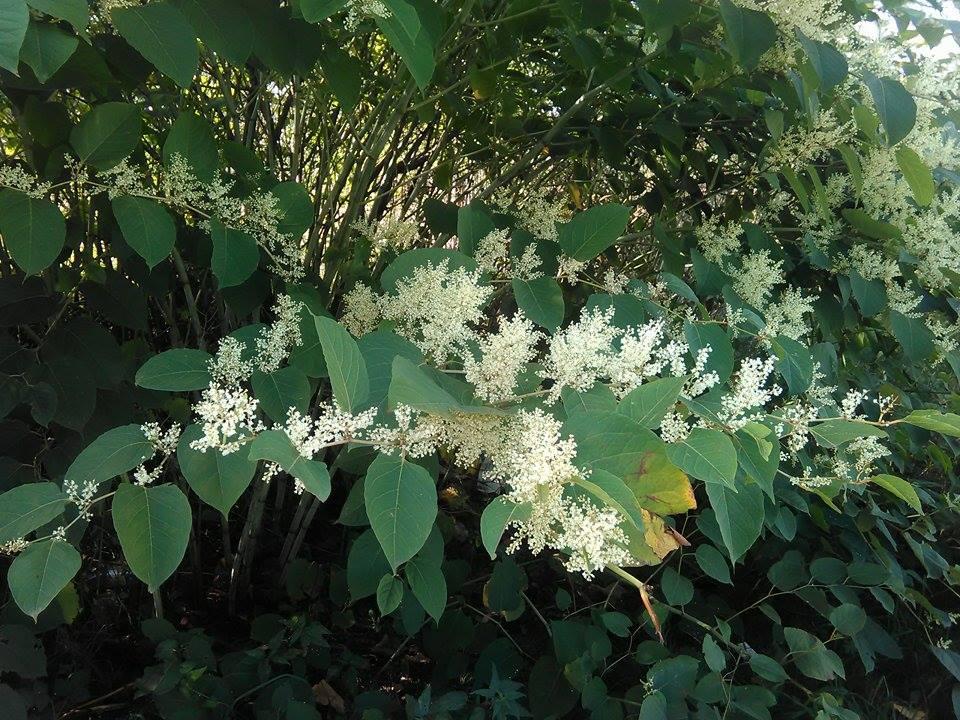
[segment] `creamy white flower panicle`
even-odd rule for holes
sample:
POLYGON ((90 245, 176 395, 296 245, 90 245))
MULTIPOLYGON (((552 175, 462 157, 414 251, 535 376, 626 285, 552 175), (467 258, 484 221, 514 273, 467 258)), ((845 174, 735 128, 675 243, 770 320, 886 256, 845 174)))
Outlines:
POLYGON ((594 308, 583 313, 579 320, 557 333, 551 340, 542 375, 554 381, 548 396, 551 403, 559 398, 564 387, 579 391, 589 390, 599 378, 604 376, 614 355, 613 346, 621 331, 612 325, 613 309, 601 310, 594 308))
POLYGON ((505 229, 495 229, 479 240, 475 254, 475 258, 481 270, 488 272, 494 275, 502 274, 506 272, 508 266, 509 244, 509 231, 505 229))
POLYGON ((762 419, 764 406, 782 393, 782 387, 776 384, 766 385, 775 367, 775 359, 771 357, 764 360, 757 358, 747 358, 741 362, 730 392, 721 399, 722 409, 718 415, 721 422, 733 431, 739 430, 752 421, 762 419))
POLYGON ((287 360, 291 350, 301 343, 301 337, 299 313, 303 308, 303 304, 286 295, 280 295, 277 300, 273 309, 277 317, 273 323, 262 330, 255 343, 258 368, 263 372, 268 373, 278 370, 283 362, 287 360))
POLYGON ((420 412, 404 404, 398 404, 394 411, 395 427, 377 426, 370 431, 368 436, 377 450, 386 454, 400 454, 415 458, 424 457, 436 451, 438 439, 435 427, 423 417, 420 412))
POLYGON ((400 220, 394 217, 386 217, 375 223, 359 219, 350 224, 352 228, 371 241, 374 247, 381 250, 392 249, 401 252, 414 246, 419 238, 419 230, 416 222, 400 220))
POLYGON ((194 407, 194 411, 201 425, 203 435, 190 443, 193 449, 202 452, 213 449, 225 455, 236 451, 250 438, 265 428, 258 416, 258 402, 244 387, 223 385, 213 382, 202 394, 201 399, 194 407))
POLYGON ((340 321, 354 337, 359 337, 376 329, 382 317, 379 297, 371 288, 359 282, 344 297, 344 311, 340 321))
POLYGON ((37 199, 44 198, 49 192, 52 184, 42 180, 18 166, 8 165, 0 165, 0 187, 17 190, 37 199))
POLYGON ((587 264, 570 256, 562 255, 559 259, 558 270, 556 276, 558 280, 566 282, 572 285, 576 285, 579 281, 579 274, 587 264))
POLYGON ((500 326, 496 333, 489 334, 479 340, 479 360, 469 354, 464 361, 465 379, 474 386, 477 397, 492 403, 512 398, 520 374, 535 357, 537 343, 544 337, 519 310, 511 319, 500 317, 500 326))
POLYGON ((629 541, 620 524, 623 518, 612 508, 599 508, 588 500, 581 498, 563 503, 563 511, 559 521, 560 529, 555 540, 551 544, 556 547, 566 549, 569 554, 564 563, 568 571, 581 573, 587 580, 591 580, 595 573, 605 568, 608 564, 623 565, 632 563, 633 559, 628 549, 629 541))
POLYGON ((409 276, 398 281, 396 294, 382 296, 380 301, 383 318, 397 322, 397 332, 418 346, 428 358, 437 363, 444 363, 448 358, 463 356, 468 342, 476 335, 472 328, 482 320, 485 306, 491 292, 489 287, 480 284, 479 272, 469 272, 461 267, 450 271, 448 259, 438 264, 428 264, 417 267, 409 276))
POLYGON ((221 339, 217 353, 208 364, 208 369, 214 383, 232 387, 237 386, 249 378, 253 370, 253 363, 248 359, 244 358, 245 348, 242 342, 236 338, 228 336, 221 339))

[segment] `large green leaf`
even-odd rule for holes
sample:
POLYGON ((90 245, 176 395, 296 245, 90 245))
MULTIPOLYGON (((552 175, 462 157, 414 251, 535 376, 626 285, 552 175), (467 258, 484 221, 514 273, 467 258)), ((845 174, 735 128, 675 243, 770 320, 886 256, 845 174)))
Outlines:
POLYGON ((64 511, 68 498, 54 482, 38 482, 15 487, 0 495, 0 544, 24 537, 58 516, 64 511))
POLYGON ((657 379, 645 383, 636 388, 624 397, 619 404, 618 411, 630 418, 645 428, 654 429, 658 428, 667 412, 673 408, 686 381, 686 376, 657 379))
POLYGON ((160 353, 148 359, 136 373, 135 381, 138 386, 148 389, 170 391, 188 391, 205 389, 210 383, 211 378, 208 368, 211 358, 210 354, 202 350, 187 348, 174 348, 160 353))
POLYGON ((447 599, 447 587, 445 578, 439 563, 435 562, 418 554, 404 566, 404 573, 415 597, 431 617, 438 623, 444 611, 447 599))
POLYGON ((890 310, 890 323, 893 334, 900 344, 907 358, 915 362, 922 362, 927 360, 933 353, 935 349, 935 337, 924 321, 920 318, 905 315, 895 310, 890 310))
POLYGON ((98 170, 106 170, 113 167, 133 152, 140 140, 141 124, 139 109, 131 104, 119 102, 109 102, 97 105, 82 117, 80 122, 71 132, 70 141, 80 160, 98 170))
POLYGON ((300 6, 304 19, 309 22, 314 23, 320 22, 343 9, 348 5, 348 0, 301 0, 300 6))
POLYGON ((257 268, 259 261, 259 250, 256 240, 249 234, 243 231, 228 227, 217 220, 211 218, 209 226, 213 249, 211 260, 211 268, 221 288, 239 285, 249 278, 257 268))
POLYGON ((580 261, 589 261, 611 246, 624 234, 630 217, 630 208, 617 204, 606 204, 593 207, 574 216, 572 220, 560 227, 559 236, 559 244, 566 254, 580 261))
POLYGON ((197 70, 199 55, 196 39, 196 32, 182 12, 166 2, 161 0, 144 5, 135 5, 116 9, 111 12, 112 23, 122 37, 161 72, 183 88, 189 87, 197 70))
POLYGON ((398 53, 420 89, 425 89, 432 79, 436 66, 434 56, 434 41, 419 15, 417 7, 405 0, 383 0, 390 12, 388 16, 375 18, 376 23, 394 50, 398 53))
POLYGON ((113 200, 112 205, 115 216, 126 241, 145 261, 151 269, 170 255, 175 243, 176 229, 173 221, 166 209, 156 201, 145 198, 130 196, 119 196, 113 200))
POLYGON ((358 347, 365 362, 368 374, 369 390, 368 405, 379 406, 386 400, 393 376, 393 363, 397 357, 404 357, 416 365, 423 362, 423 354, 415 345, 393 332, 386 330, 379 330, 363 335, 358 341, 358 347))
POLYGON ((180 156, 188 163, 194 176, 204 182, 210 182, 215 176, 219 162, 219 154, 211 126, 207 121, 190 112, 181 112, 171 127, 162 147, 162 156, 165 164, 169 166, 174 156, 180 156))
POLYGON ((738 63, 749 71, 756 67, 762 55, 775 44, 777 36, 777 28, 768 15, 762 12, 738 6, 729 0, 720 0, 720 14, 726 33, 731 53, 738 63))
POLYGON ((136 468, 146 459, 154 454, 153 445, 148 441, 139 425, 131 424, 112 429, 102 434, 81 452, 66 471, 64 483, 71 481, 81 487, 88 482, 101 483, 136 468))
POLYGON ((301 412, 306 412, 312 392, 308 377, 299 369, 292 367, 284 367, 270 373, 264 373, 255 369, 250 381, 261 409, 275 422, 285 422, 291 406, 301 412))
POLYGON ((723 541, 733 562, 742 557, 758 538, 763 527, 764 517, 764 504, 763 491, 757 483, 740 483, 733 489, 718 483, 707 483, 705 487, 711 506, 715 513, 723 541))
POLYGON ((31 22, 26 33, 21 51, 21 57, 26 64, 30 66, 39 81, 44 83, 63 66, 77 48, 79 42, 78 38, 49 23, 31 22))
POLYGON ((512 281, 512 288, 518 306, 530 320, 551 332, 556 331, 563 322, 565 311, 562 289, 556 279, 544 276, 530 280, 523 280, 515 277, 512 281))
POLYGON ((844 55, 833 47, 824 43, 813 40, 798 32, 797 37, 820 81, 821 87, 828 91, 844 80, 848 71, 848 64, 844 55))
POLYGON ((0 67, 16 75, 18 71, 20 52, 29 25, 29 12, 25 0, 4 0, 0 5, 0 67))
POLYGON ((898 165, 911 190, 918 205, 925 206, 929 205, 934 198, 936 189, 932 171, 918 154, 913 149, 906 145, 897 147, 896 156, 898 165))
POLYGON ((491 560, 495 559, 499 543, 509 523, 516 521, 521 521, 529 517, 531 509, 528 503, 515 503, 504 497, 498 497, 488 504, 482 512, 480 524, 481 541, 491 560))
POLYGON ((112 503, 112 518, 122 550, 132 572, 154 592, 174 573, 184 556, 189 539, 192 520, 190 504, 185 496, 175 485, 169 484, 145 487, 123 483, 118 489, 112 503))
POLYGON ((479 203, 472 203, 459 209, 457 213, 457 229, 458 247, 460 251, 471 256, 475 254, 481 240, 496 229, 491 217, 479 203))
POLYGON ((801 343, 787 336, 778 336, 772 340, 771 346, 777 357, 776 367, 778 371, 785 380, 791 394, 796 395, 806 391, 810 386, 813 376, 813 359, 808 348, 801 343))
POLYGON ((372 530, 366 530, 352 543, 347 559, 347 585, 353 602, 375 594, 383 575, 392 573, 391 567, 383 553, 377 538, 372 530))
POLYGON ((717 483, 733 488, 737 467, 737 453, 730 438, 720 431, 700 427, 691 429, 689 436, 684 440, 667 445, 667 455, 671 461, 688 474, 709 484, 717 483))
POLYGON ((81 557, 74 547, 65 541, 50 539, 32 544, 15 558, 8 571, 8 581, 13 598, 19 608, 36 621, 40 613, 50 604, 77 573, 81 565, 81 557))
MULTIPOLYGON (((922 512, 922 506, 918 495, 912 484, 901 478, 893 475, 885 474, 880 474, 870 478, 870 481, 886 490, 895 496, 908 503, 912 508, 918 512, 922 512)), ((2 501, 2 496, 0 496, 0 501, 2 501)))
POLYGON ((67 21, 80 34, 84 33, 89 22, 89 6, 86 0, 28 0, 27 5, 36 10, 47 14, 55 18, 67 21))
POLYGON ((234 65, 243 65, 247 60, 253 48, 255 31, 252 21, 242 4, 228 0, 176 0, 175 5, 181 10, 205 45, 234 65))
POLYGON ((251 461, 266 460, 277 464, 286 472, 299 480, 306 490, 322 501, 329 497, 331 490, 329 473, 325 463, 302 456, 285 433, 279 430, 269 430, 260 433, 251 443, 248 456, 251 461))
POLYGON ((416 268, 428 265, 439 265, 446 261, 448 270, 453 271, 461 267, 470 272, 476 271, 478 266, 475 260, 457 251, 444 248, 415 248, 405 252, 400 255, 384 269, 380 277, 380 283, 382 288, 387 291, 396 291, 398 281, 411 275, 416 268))
POLYGON ((953 437, 960 437, 960 415, 953 413, 946 413, 932 409, 914 410, 903 418, 902 422, 953 437))
POLYGON ((887 141, 890 146, 895 145, 907 136, 913 128, 916 120, 917 108, 913 96, 896 80, 885 77, 881 78, 865 70, 863 74, 863 78, 871 94, 876 109, 887 135, 887 141))
POLYGON ((364 489, 365 506, 373 530, 391 567, 395 570, 419 551, 429 535, 437 514, 437 494, 433 479, 426 469, 404 458, 381 453, 371 464, 366 475, 364 489))
POLYGON ((598 469, 605 470, 624 480, 643 472, 648 456, 663 447, 663 441, 648 429, 617 412, 578 412, 563 424, 562 435, 573 435, 577 443, 577 465, 585 469, 598 469))
POLYGON ((314 317, 316 329, 322 348, 333 391, 334 398, 340 407, 351 412, 360 412, 367 400, 369 393, 369 382, 365 363, 356 342, 343 326, 331 319, 324 317, 314 317))
POLYGON ((6 250, 17 265, 28 275, 34 275, 50 266, 56 259, 63 247, 66 235, 65 221, 59 209, 49 200, 31 197, 17 190, 5 189, 0 192, 0 230, 6 250))
POLYGON ((256 471, 257 463, 250 460, 247 453, 239 451, 225 455, 215 450, 200 452, 191 448, 190 443, 202 436, 202 429, 197 424, 186 427, 177 446, 177 460, 184 477, 190 486, 202 500, 218 510, 226 517, 233 506, 249 485, 256 471))
POLYGON ((432 414, 449 415, 459 410, 461 406, 457 399, 434 381, 420 366, 416 365, 404 356, 398 355, 393 359, 392 374, 388 394, 388 406, 393 407, 404 405, 432 414))

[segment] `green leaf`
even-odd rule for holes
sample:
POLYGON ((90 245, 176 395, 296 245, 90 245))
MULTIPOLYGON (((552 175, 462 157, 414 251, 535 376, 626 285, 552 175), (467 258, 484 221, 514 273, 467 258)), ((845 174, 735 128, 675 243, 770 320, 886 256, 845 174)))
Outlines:
POLYGON ((172 575, 183 559, 189 540, 192 518, 190 505, 186 497, 175 485, 169 484, 145 487, 124 483, 119 486, 113 500, 111 512, 115 529, 123 552, 133 574, 146 584, 150 592, 156 592, 162 583, 172 575))
POLYGON ((785 381, 791 394, 796 395, 806 391, 810 386, 813 376, 813 359, 809 349, 801 343, 786 336, 778 336, 771 341, 771 346, 777 357, 776 368, 785 381))
POLYGON ((66 235, 66 225, 60 210, 49 200, 31 197, 17 190, 5 189, 0 192, 0 230, 6 250, 17 265, 28 275, 35 275, 48 267, 55 261, 63 247, 66 235))
POLYGON ((148 359, 136 373, 135 382, 138 386, 148 389, 174 392, 200 390, 204 389, 212 382, 208 368, 211 358, 210 354, 202 350, 187 348, 174 348, 160 353, 148 359))
POLYGON ((623 480, 602 469, 595 469, 586 477, 575 478, 574 483, 585 490, 604 505, 613 509, 641 530, 644 526, 644 522, 636 496, 623 480))
POLYGON ((433 562, 419 555, 408 561, 404 568, 404 573, 414 595, 427 613, 438 623, 444 611, 447 600, 447 588, 446 581, 439 563, 433 562))
POLYGON ((702 649, 704 660, 711 671, 716 672, 722 672, 726 666, 726 658, 724 653, 711 635, 705 633, 702 643, 702 649))
POLYGON ((386 330, 378 330, 364 335, 356 342, 367 367, 369 386, 368 405, 379 406, 386 401, 393 376, 393 362, 399 355, 418 365, 423 362, 423 354, 415 345, 393 332, 386 330))
POLYGON ((690 348, 690 354, 695 357, 700 350, 706 347, 711 349, 703 372, 716 372, 720 382, 724 382, 730 378, 734 367, 734 354, 732 345, 729 337, 723 328, 715 324, 705 323, 695 323, 687 321, 684 326, 684 335, 690 348))
POLYGON ((577 440, 577 463, 581 468, 592 470, 598 469, 605 470, 626 481, 632 476, 643 472, 650 455, 663 447, 663 441, 649 430, 618 413, 612 412, 582 412, 571 417, 563 424, 562 436, 572 435, 577 440))
POLYGON ((176 0, 175 5, 181 10, 204 44, 210 49, 234 65, 241 66, 246 63, 253 49, 255 32, 253 23, 242 4, 226 0, 176 0))
POLYGON ((621 400, 618 408, 619 412, 629 417, 645 428, 654 429, 659 428, 666 413, 674 407, 687 378, 682 376, 658 379, 645 383, 634 389, 621 400))
POLYGON ((693 428, 687 438, 679 442, 667 445, 667 457, 684 472, 709 484, 718 483, 733 489, 737 466, 737 453, 730 438, 722 432, 706 428, 693 428))
POLYGON ((937 410, 927 409, 913 411, 901 421, 918 427, 937 432, 941 434, 960 438, 960 415, 952 413, 944 413, 937 410))
POLYGON ((380 453, 371 464, 366 475, 364 490, 365 505, 371 526, 394 572, 402 564, 414 556, 426 542, 437 514, 437 494, 434 482, 427 470, 402 457, 380 453))
POLYGON ((55 25, 33 21, 28 27, 21 50, 21 58, 33 71, 39 81, 44 83, 59 70, 75 51, 79 43, 78 38, 65 32, 55 25))
POLYGON ((384 574, 377 587, 376 594, 377 604, 382 617, 390 614, 399 607, 400 603, 403 599, 404 589, 402 581, 391 573, 384 574))
POLYGON ((120 102, 110 102, 97 105, 82 117, 80 122, 71 132, 70 141, 81 162, 101 171, 112 168, 133 152, 140 140, 141 126, 140 114, 137 106, 120 102))
POLYGON ((285 422, 288 416, 288 411, 292 407, 303 413, 307 411, 312 391, 308 377, 299 369, 292 367, 283 367, 268 374, 255 369, 250 380, 260 407, 272 421, 279 423, 285 422))
POLYGON ((320 22, 324 20, 343 9, 348 5, 348 0, 301 0, 300 7, 304 18, 307 22, 316 23, 320 22))
POLYGON ((790 656, 800 671, 806 676, 823 681, 833 680, 837 676, 844 677, 844 671, 841 659, 817 638, 809 633, 797 628, 783 627, 784 636, 791 651, 790 656))
POLYGON ((403 253, 385 268, 380 277, 381 287, 386 291, 395 292, 400 279, 410 277, 416 268, 431 265, 437 266, 446 261, 448 270, 453 271, 461 267, 470 272, 478 271, 478 265, 474 259, 460 252, 443 248, 414 248, 403 253))
POLYGON ((905 355, 911 360, 919 363, 927 360, 933 353, 935 349, 935 338, 932 332, 921 318, 907 316, 895 310, 890 310, 890 317, 891 330, 903 349, 905 355))
POLYGON ((783 682, 789 677, 781 665, 776 660, 769 656, 757 653, 751 656, 749 662, 751 669, 761 678, 771 682, 783 682))
POLYGON ((154 200, 131 196, 119 196, 112 201, 113 211, 126 241, 145 261, 151 269, 171 255, 176 237, 176 229, 172 219, 164 207, 154 200))
POLYGON ((830 449, 837 448, 857 438, 871 436, 884 437, 888 434, 883 429, 864 423, 854 421, 838 419, 832 419, 821 423, 817 423, 810 426, 810 432, 820 446, 830 449))
POLYGON ((514 278, 511 283, 517 305, 529 319, 552 333, 556 331, 564 321, 565 309, 562 289, 555 278, 545 276, 529 280, 514 278))
POLYGON ((880 279, 866 280, 855 270, 851 269, 849 276, 851 289, 861 313, 864 317, 872 317, 885 309, 888 303, 888 296, 884 282, 880 279))
POLYGON ((811 63, 823 89, 828 91, 844 80, 848 71, 848 64, 844 55, 833 47, 824 43, 810 39, 798 31, 797 37, 811 63))
POLYGON ((501 539, 508 525, 512 522, 525 520, 530 517, 531 508, 528 503, 515 503, 504 497, 498 497, 488 504, 483 511, 480 522, 481 541, 491 560, 496 559, 497 549, 501 539))
POLYGON ((22 0, 4 0, 0 5, 0 67, 16 75, 18 71, 20 52, 29 24, 29 13, 26 3, 22 0))
POLYGON ((870 481, 886 490, 907 503, 918 512, 922 512, 922 506, 918 495, 911 483, 899 477, 886 474, 880 474, 870 478, 870 481))
POLYGON ((672 567, 666 566, 661 577, 661 587, 664 597, 668 604, 675 606, 681 606, 690 602, 694 596, 694 590, 693 583, 687 578, 680 574, 672 567))
POLYGON ((256 270, 259 263, 259 250, 256 240, 246 232, 225 226, 219 220, 211 219, 209 225, 213 248, 211 260, 211 268, 221 288, 230 287, 242 284, 256 270))
POLYGON ((111 429, 102 434, 80 453, 66 471, 63 483, 72 482, 81 487, 90 482, 101 483, 134 469, 154 454, 154 446, 146 439, 140 425, 132 424, 111 429))
POLYGON ((224 455, 216 450, 198 451, 191 448, 190 443, 202 437, 202 428, 198 425, 189 425, 183 433, 177 446, 177 458, 180 469, 187 482, 194 491, 204 502, 220 511, 223 516, 227 517, 230 510, 252 481, 258 465, 249 459, 248 453, 240 451, 224 455))
POLYGON ((184 111, 179 114, 167 135, 162 148, 163 164, 170 166, 175 156, 180 156, 190 167, 194 176, 203 182, 209 182, 214 179, 219 163, 219 154, 211 126, 207 121, 190 112, 184 111))
POLYGON ((89 7, 86 0, 28 0, 27 5, 36 10, 55 18, 67 21, 80 34, 84 34, 89 22, 89 7))
POLYGON ((589 261, 614 244, 625 232, 631 213, 630 208, 619 204, 603 204, 589 209, 576 215, 567 223, 560 227, 558 240, 561 247, 567 255, 581 261, 589 261))
POLYGON ((64 511, 68 498, 54 482, 38 482, 17 486, 0 495, 0 544, 24 537, 60 515, 64 511))
POLYGON ((764 505, 763 492, 758 484, 754 483, 747 484, 741 483, 736 486, 736 491, 717 483, 707 483, 705 487, 711 506, 714 510, 723 541, 733 562, 741 558, 757 539, 762 531, 764 519, 764 505))
POLYGON ((331 319, 324 317, 315 317, 316 330, 321 344, 333 391, 334 398, 342 409, 352 412, 361 410, 369 395, 369 381, 365 363, 356 342, 343 326, 331 319))
POLYGON ((306 189, 298 182, 289 181, 277 184, 270 190, 270 194, 277 199, 277 208, 281 218, 278 224, 278 231, 282 234, 296 238, 300 238, 310 227, 314 220, 313 203, 306 189))
POLYGON ((19 608, 36 621, 39 615, 57 596, 77 573, 81 565, 80 555, 71 544, 59 540, 49 539, 39 542, 33 543, 13 560, 8 571, 8 581, 13 598, 19 608))
POLYGON ((299 480, 306 490, 322 501, 329 497, 331 490, 330 478, 326 465, 322 462, 302 456, 284 432, 279 430, 269 430, 260 433, 251 443, 248 457, 251 461, 266 460, 277 464, 287 473, 299 480))
POLYGON ((717 581, 726 584, 732 584, 729 567, 726 560, 720 551, 712 545, 708 544, 700 544, 695 551, 695 557, 698 565, 705 574, 717 581))
POLYGON ((864 69, 863 77, 873 99, 875 107, 886 132, 888 145, 895 145, 907 136, 913 128, 916 120, 917 108, 913 97, 897 80, 886 78, 881 78, 864 69))
POLYGON ((901 231, 895 226, 889 223, 877 220, 863 210, 858 208, 842 208, 841 215, 860 232, 866 236, 878 239, 897 239, 901 237, 901 231))
POLYGON ((394 50, 398 53, 420 89, 424 90, 429 84, 435 71, 434 42, 427 30, 422 23, 416 7, 404 0, 383 0, 391 13, 386 17, 375 17, 376 23, 394 50))
POLYGON ((839 632, 849 636, 854 635, 864 628, 866 620, 866 614, 862 608, 858 605, 848 603, 844 603, 831 611, 829 617, 830 621, 839 632))
POLYGON ((490 217, 480 204, 472 203, 457 210, 457 234, 459 250, 467 255, 474 256, 481 240, 497 228, 490 217))
POLYGON ((391 569, 372 530, 366 530, 352 543, 347 560, 347 583, 352 603, 377 593, 379 583, 385 574, 392 574, 391 569))
POLYGON ((189 88, 196 73, 199 60, 199 53, 196 41, 196 32, 182 12, 166 2, 160 1, 147 4, 124 7, 113 10, 110 14, 113 25, 121 36, 158 70, 183 88, 189 88))
POLYGON ((909 186, 918 205, 926 206, 931 203, 935 195, 935 184, 932 172, 920 156, 909 146, 903 145, 896 149, 896 158, 901 171, 909 186))
POLYGON ((408 405, 415 409, 439 415, 450 415, 461 410, 461 404, 449 393, 435 382, 422 368, 403 356, 398 355, 393 359, 392 374, 388 394, 388 406, 408 405))
POLYGON ((766 13, 736 6, 729 0, 720 0, 720 13, 732 54, 739 64, 748 70, 752 70, 757 66, 762 55, 775 44, 777 36, 777 27, 766 13))

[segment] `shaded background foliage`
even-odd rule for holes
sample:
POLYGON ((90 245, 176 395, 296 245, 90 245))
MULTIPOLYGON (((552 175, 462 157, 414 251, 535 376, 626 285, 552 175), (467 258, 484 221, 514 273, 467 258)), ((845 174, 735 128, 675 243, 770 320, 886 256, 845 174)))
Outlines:
MULTIPOLYGON (((773 190, 763 153, 772 135, 803 121, 812 101, 842 105, 813 55, 798 73, 756 66, 776 31, 754 16, 738 36, 729 3, 538 0, 386 3, 413 24, 361 18, 358 28, 344 23, 342 1, 170 0, 108 11, 80 0, 4 2, 0 52, 4 162, 54 184, 53 201, 0 193, 0 228, 5 248, 0 279, 0 411, 0 491, 62 479, 82 449, 109 430, 163 415, 189 422, 188 399, 138 384, 137 371, 151 355, 172 348, 212 349, 219 337, 267 319, 273 296, 294 289, 314 313, 339 315, 344 291, 375 278, 397 255, 357 233, 355 223, 415 218, 424 244, 441 247, 460 231, 464 207, 506 190, 516 199, 560 198, 570 213, 613 200, 633 209, 628 229, 607 256, 610 264, 649 279, 662 269, 690 281, 701 298, 723 299, 715 275, 689 272, 694 228, 713 215, 734 221, 767 202, 773 190), (70 155, 104 171, 125 159, 154 183, 180 154, 205 182, 222 172, 239 198, 270 192, 279 200, 281 231, 299 239, 306 272, 299 286, 283 282, 267 255, 246 241, 246 258, 223 257, 226 241, 198 228, 203 208, 136 203, 71 179, 70 155)), ((193 519, 185 561, 162 589, 162 608, 127 567, 108 512, 71 526, 69 538, 83 553, 83 569, 34 623, 8 598, 0 627, 0 704, 13 717, 159 716, 164 718, 365 716, 542 717, 949 717, 957 705, 958 655, 939 645, 957 608, 955 440, 899 425, 892 433, 895 466, 914 482, 928 515, 859 492, 831 508, 785 483, 738 513, 762 523, 763 538, 732 568, 706 489, 676 528, 692 543, 641 577, 651 585, 666 641, 657 643, 639 596, 610 576, 588 583, 569 574, 551 557, 487 556, 478 538, 479 514, 491 497, 461 471, 432 468, 440 493, 448 605, 436 625, 409 591, 381 601, 397 610, 383 618, 374 599, 384 568, 371 561, 373 537, 349 492, 367 466, 345 454, 334 462, 333 494, 325 504, 261 483, 220 509, 188 492, 193 519)), ((905 407, 931 396, 956 409, 956 360, 930 368, 926 354, 889 332, 865 309, 867 290, 824 301, 817 338, 837 345, 843 379, 860 388, 896 387, 905 407)), ((934 41, 952 28, 893 1, 884 5, 903 30, 934 41)), ((799 245, 787 251, 790 276, 806 288, 833 282, 799 245)), ((887 87, 895 100, 878 119, 891 141, 908 103, 887 87)), ((777 182, 799 194, 816 194, 816 182, 784 175, 777 182)), ((870 236, 887 230, 852 214, 845 231, 870 236)), ((588 287, 566 292, 567 315, 587 300, 588 287)), ((844 2, 854 17, 871 18, 875 3, 844 2)), ((175 465, 166 478, 188 490, 175 465)))

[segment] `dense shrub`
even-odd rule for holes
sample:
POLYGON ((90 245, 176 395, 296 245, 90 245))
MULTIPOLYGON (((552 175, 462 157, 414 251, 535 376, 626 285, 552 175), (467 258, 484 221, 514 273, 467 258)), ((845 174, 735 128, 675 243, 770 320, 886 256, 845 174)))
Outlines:
POLYGON ((897 0, 287 0, 6 0, 0 4, 3 163, 0 169, 0 535, 7 581, 0 625, 0 717, 354 718, 941 718, 960 713, 960 655, 951 648, 959 585, 955 453, 960 435, 960 185, 959 84, 952 23, 897 0))

